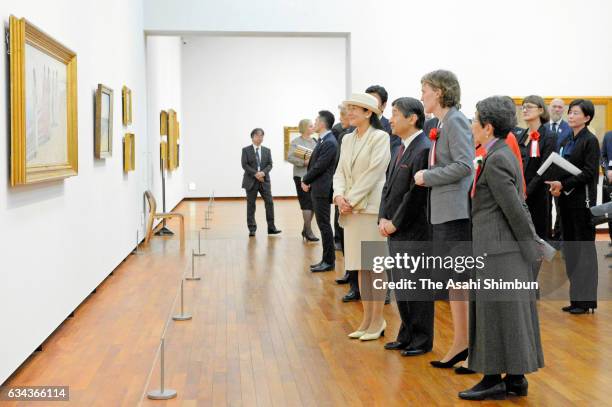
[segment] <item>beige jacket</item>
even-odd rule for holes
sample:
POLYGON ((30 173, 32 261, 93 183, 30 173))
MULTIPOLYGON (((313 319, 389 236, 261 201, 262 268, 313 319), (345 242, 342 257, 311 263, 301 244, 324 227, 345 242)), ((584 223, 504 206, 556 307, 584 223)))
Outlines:
POLYGON ((382 192, 385 182, 387 169, 390 159, 390 147, 389 136, 385 131, 374 129, 371 125, 364 135, 361 144, 355 147, 356 131, 344 136, 341 146, 339 161, 333 180, 333 197, 344 196, 353 207, 353 213, 359 213, 378 214, 382 192), (356 147, 359 151, 353 151, 356 147))

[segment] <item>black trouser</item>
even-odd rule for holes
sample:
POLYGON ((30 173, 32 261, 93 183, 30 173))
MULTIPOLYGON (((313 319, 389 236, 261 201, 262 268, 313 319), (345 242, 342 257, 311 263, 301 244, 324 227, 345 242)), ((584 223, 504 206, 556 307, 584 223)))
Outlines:
POLYGON ((329 264, 335 264, 335 253, 333 232, 330 221, 330 202, 328 197, 323 198, 311 196, 312 202, 317 224, 321 234, 323 252, 322 261, 329 264))
MULTIPOLYGON (((401 319, 401 324, 396 341, 406 344, 410 347, 429 351, 433 348, 434 330, 434 308, 433 293, 423 290, 399 290, 395 289, 395 296, 398 309, 401 319)), ((421 246, 407 242, 388 239, 389 256, 394 257, 398 254, 424 253, 430 246, 428 242, 421 246)), ((389 272, 391 281, 398 283, 403 279, 414 280, 430 278, 430 273, 423 268, 412 274, 404 269, 394 269, 389 272)))
POLYGON ((590 210, 586 208, 568 208, 561 202, 561 218, 564 244, 563 249, 565 256, 566 271, 570 284, 570 300, 573 305, 585 308, 590 307, 595 308, 597 303, 598 268, 595 241, 595 227, 592 222, 590 210))
MULTIPOLYGON (((611 201, 612 190, 612 186, 609 182, 606 175, 605 177, 604 175, 604 180, 602 184, 602 203, 606 203, 611 201)), ((608 222, 609 235, 611 242, 612 240, 612 222, 608 222)))
POLYGON ((252 232, 256 231, 257 227, 255 216, 257 194, 259 193, 264 200, 266 213, 266 220, 268 225, 268 229, 275 229, 273 200, 271 192, 271 185, 268 181, 263 183, 256 181, 252 188, 246 191, 247 197, 247 223, 249 231, 252 232))
POLYGON ((344 229, 339 226, 339 212, 338 207, 334 205, 334 241, 340 243, 343 251, 343 230, 344 229))

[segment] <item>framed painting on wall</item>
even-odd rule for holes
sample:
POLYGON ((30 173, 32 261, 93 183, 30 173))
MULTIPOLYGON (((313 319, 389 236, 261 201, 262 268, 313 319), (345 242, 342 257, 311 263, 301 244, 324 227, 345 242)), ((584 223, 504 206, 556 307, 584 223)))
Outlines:
POLYGON ((169 109, 168 112, 168 122, 167 126, 168 138, 168 170, 175 170, 179 164, 178 159, 179 151, 179 124, 178 124, 176 111, 169 109))
POLYGON ((285 126, 284 129, 284 158, 286 162, 288 158, 288 153, 291 141, 292 140, 296 137, 300 136, 300 135, 298 127, 290 126, 285 126))
POLYGON ((124 172, 126 173, 135 170, 135 138, 133 133, 126 133, 123 140, 124 164, 124 172))
MULTIPOLYGON (((567 108, 573 99, 587 99, 593 102, 595 109, 594 117, 589 127, 590 131, 595 135, 601 143, 606 132, 612 130, 612 97, 592 96, 574 96, 552 97, 548 96, 543 98, 547 106, 549 106, 552 100, 556 98, 562 99, 566 106, 563 116, 563 120, 567 121, 567 108)), ((527 127, 522 117, 522 113, 520 109, 523 102, 523 97, 512 97, 513 100, 517 107, 517 118, 518 126, 523 128, 527 127)))
POLYGON ((132 123, 132 92, 127 86, 123 86, 122 91, 122 105, 123 109, 122 110, 123 116, 122 114, 123 125, 126 126, 132 123))
POLYGON ((94 143, 94 150, 95 158, 101 159, 112 156, 113 117, 113 90, 99 83, 96 92, 95 134, 94 143))
POLYGON ((78 174, 77 75, 77 63, 76 54, 42 31, 24 18, 19 19, 10 15, 9 30, 10 73, 11 143, 11 186, 21 185, 61 179, 78 174))

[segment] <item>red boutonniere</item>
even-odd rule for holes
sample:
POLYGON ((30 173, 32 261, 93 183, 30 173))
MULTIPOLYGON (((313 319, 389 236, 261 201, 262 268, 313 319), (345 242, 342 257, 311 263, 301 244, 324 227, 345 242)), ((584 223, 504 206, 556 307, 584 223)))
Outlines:
POLYGON ((540 153, 539 144, 540 135, 538 131, 533 131, 535 132, 530 133, 531 143, 530 153, 530 157, 534 158, 535 157, 540 157, 540 153))
POLYGON ((429 137, 432 142, 432 146, 430 150, 429 165, 429 167, 433 167, 435 165, 436 145, 437 140, 439 135, 438 134, 438 128, 432 128, 429 133, 429 137))
POLYGON ((476 173, 473 180, 473 183, 470 195, 472 199, 475 195, 476 191, 476 184, 479 177, 482 171, 484 160, 487 154, 487 152, 483 147, 481 154, 481 155, 476 156, 476 157, 473 162, 475 167, 476 173))

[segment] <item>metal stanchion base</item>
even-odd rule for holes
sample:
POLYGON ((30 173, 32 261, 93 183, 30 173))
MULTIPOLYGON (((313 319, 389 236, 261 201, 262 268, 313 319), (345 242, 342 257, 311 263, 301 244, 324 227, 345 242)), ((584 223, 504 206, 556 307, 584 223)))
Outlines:
POLYGON ((174 398, 177 396, 177 391, 172 389, 166 389, 162 392, 161 390, 154 390, 147 393, 147 397, 150 399, 155 400, 166 400, 174 398))
POLYGON ((170 235, 174 235, 174 231, 173 233, 171 230, 164 226, 155 233, 156 236, 163 236, 170 235))
POLYGON ((192 276, 194 277, 187 276, 189 277, 185 277, 185 280, 201 280, 201 277, 197 276, 192 276))
POLYGON ((184 314, 179 314, 172 317, 173 320, 178 321, 192 320, 192 315, 189 313, 182 313, 184 314))
POLYGON ((205 256, 207 255, 204 253, 193 253, 192 255, 196 257, 200 257, 205 256))

